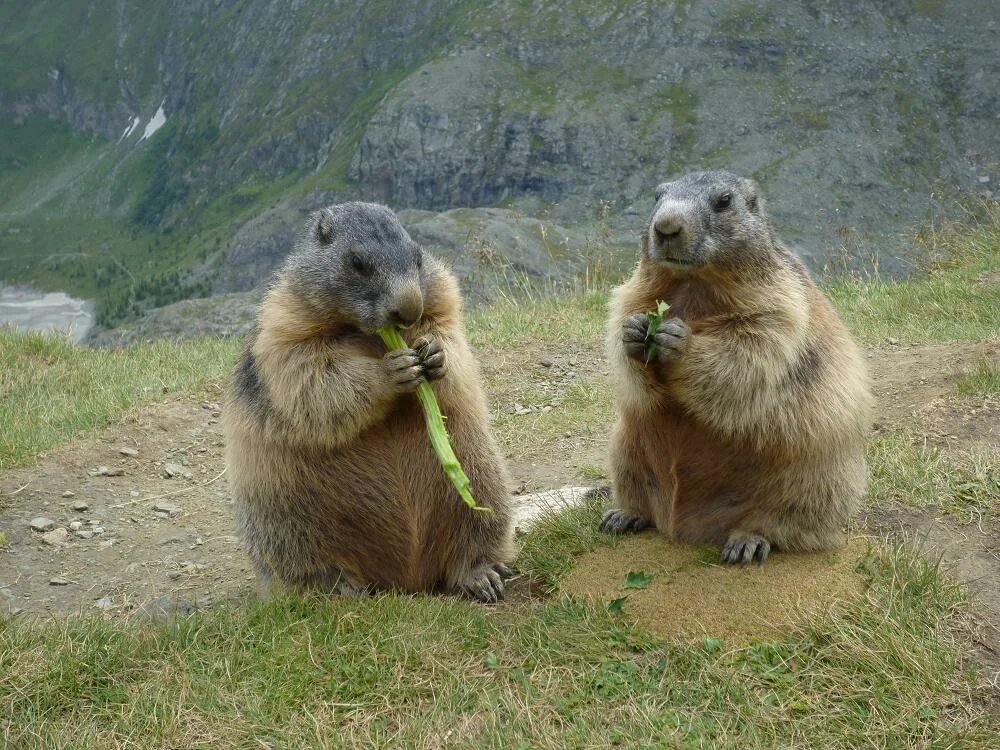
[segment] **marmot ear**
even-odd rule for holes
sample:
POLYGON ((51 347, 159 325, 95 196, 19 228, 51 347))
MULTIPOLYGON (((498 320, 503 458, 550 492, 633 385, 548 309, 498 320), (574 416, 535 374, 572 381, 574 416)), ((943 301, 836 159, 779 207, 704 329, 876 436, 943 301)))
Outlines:
POLYGON ((744 181, 744 193, 746 196, 746 204, 749 211, 759 214, 763 214, 763 201, 760 195, 759 187, 755 181, 748 179, 744 181))
POLYGON ((331 243, 333 238, 333 215, 328 209, 322 209, 319 214, 315 229, 316 240, 322 245, 326 245, 331 243))

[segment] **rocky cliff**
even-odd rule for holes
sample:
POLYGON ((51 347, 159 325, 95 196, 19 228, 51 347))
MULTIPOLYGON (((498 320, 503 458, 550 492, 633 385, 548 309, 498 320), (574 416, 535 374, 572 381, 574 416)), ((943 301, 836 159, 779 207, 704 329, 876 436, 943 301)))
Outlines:
MULTIPOLYGON (((506 211, 475 214, 475 227, 489 226, 490 252, 533 277, 555 276, 565 270, 546 253, 530 251, 531 220, 568 239, 569 255, 584 257, 600 225, 618 248, 634 234, 650 206, 652 186, 669 175, 694 168, 729 168, 761 180, 782 233, 817 268, 838 251, 859 257, 881 249, 883 268, 896 266, 914 227, 945 211, 962 192, 990 190, 1000 175, 1000 20, 991 2, 917 0, 755 0, 584 3, 573 0, 479 2, 419 0, 399 3, 349 1, 189 0, 174 3, 47 1, 0 4, 0 275, 103 299, 104 322, 183 297, 247 290, 261 282, 289 248, 288 231, 314 206, 348 197, 376 198, 398 208, 433 212, 492 207, 506 211)), ((424 214, 415 222, 462 266, 470 219, 424 214)))

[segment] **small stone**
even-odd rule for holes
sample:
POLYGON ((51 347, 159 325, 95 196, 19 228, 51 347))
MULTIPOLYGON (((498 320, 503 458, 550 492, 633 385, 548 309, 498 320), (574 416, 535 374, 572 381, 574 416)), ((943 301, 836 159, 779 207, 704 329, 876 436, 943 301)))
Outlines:
POLYGON ((977 177, 980 184, 988 184, 990 181, 990 177, 987 175, 981 175, 977 177))
POLYGON ((889 345, 894 346, 898 345, 899 344, 899 340, 897 338, 893 337, 888 337, 886 340, 889 345))
POLYGON ((133 491, 130 491, 130 497, 134 498, 138 498, 140 496, 140 492, 135 490, 131 490, 133 491))
POLYGON ((50 579, 49 584, 53 586, 67 586, 72 582, 67 579, 60 577, 54 577, 50 579))
POLYGON ((164 472, 167 478, 173 478, 181 475, 185 472, 185 468, 181 464, 169 462, 164 465, 164 472))
POLYGON ((169 516, 173 516, 181 513, 182 509, 178 506, 172 503, 160 501, 154 504, 153 507, 154 512, 163 513, 167 514, 169 516))
POLYGON ((52 546, 62 546, 67 542, 69 533, 66 529, 60 527, 47 532, 42 535, 42 540, 43 542, 52 546))
POLYGON ((40 532, 47 532, 54 528, 55 522, 52 520, 45 517, 36 517, 30 521, 30 526, 32 530, 40 532))
POLYGON ((118 452, 122 455, 128 457, 134 458, 138 457, 139 453, 137 449, 128 446, 118 447, 118 452))
POLYGON ((543 357, 538 360, 538 363, 540 366, 548 368, 553 366, 554 362, 551 358, 547 357, 543 357))
POLYGON ((90 539, 94 536, 95 532, 88 530, 78 530, 74 532, 75 536, 81 539, 85 540, 90 539))
POLYGON ((95 535, 99 535, 105 533, 105 528, 101 526, 95 526, 92 530, 95 535))
POLYGON ((168 579, 174 580, 179 579, 182 574, 182 572, 178 570, 172 570, 167 573, 168 579))
POLYGON ((94 606, 99 609, 104 610, 110 609, 114 605, 109 597, 103 597, 95 601, 94 606))
POLYGON ((195 546, 201 546, 205 543, 202 537, 197 537, 195 541, 195 546))
POLYGON ((71 506, 71 510, 78 512, 83 512, 89 510, 89 504, 84 501, 75 501, 71 506))
POLYGON ((74 492, 67 490, 62 493, 62 497, 65 498, 70 498, 74 496, 75 494, 74 492))
POLYGON ((124 469, 117 467, 100 466, 93 472, 90 473, 96 476, 115 477, 124 475, 124 469))
POLYGON ((83 523, 79 521, 74 521, 69 524, 69 529, 72 531, 77 531, 81 529, 83 525, 83 523))

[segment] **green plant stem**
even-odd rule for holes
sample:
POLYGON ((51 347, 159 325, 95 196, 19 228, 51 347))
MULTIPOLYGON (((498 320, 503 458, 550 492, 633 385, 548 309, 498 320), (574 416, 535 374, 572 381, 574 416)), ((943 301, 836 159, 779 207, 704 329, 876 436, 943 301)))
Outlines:
MULTIPOLYGON (((423 382, 417 388, 416 395, 422 406, 431 444, 445 472, 465 503, 473 510, 492 512, 491 509, 477 504, 471 492, 469 479, 462 468, 452 448, 441 411, 435 395, 429 383, 423 382)), ((391 352, 408 346, 396 328, 381 328, 377 332, 391 352)))

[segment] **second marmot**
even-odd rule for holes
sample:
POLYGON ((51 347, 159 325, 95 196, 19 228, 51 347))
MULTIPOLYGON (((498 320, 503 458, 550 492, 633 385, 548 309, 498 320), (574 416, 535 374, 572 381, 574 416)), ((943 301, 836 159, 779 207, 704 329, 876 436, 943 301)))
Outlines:
POLYGON ((763 562, 772 547, 783 550, 817 550, 837 545, 866 488, 864 442, 870 421, 871 398, 864 362, 840 319, 799 260, 776 239, 756 183, 725 172, 701 172, 659 185, 656 191, 656 205, 643 237, 641 259, 631 278, 613 292, 607 344, 616 382, 619 418, 613 434, 611 464, 615 507, 605 513, 601 525, 608 532, 638 531, 650 525, 679 540, 723 545, 722 560, 729 563, 763 562), (646 361, 647 312, 655 309, 658 299, 671 305, 656 333, 654 354, 646 361))

